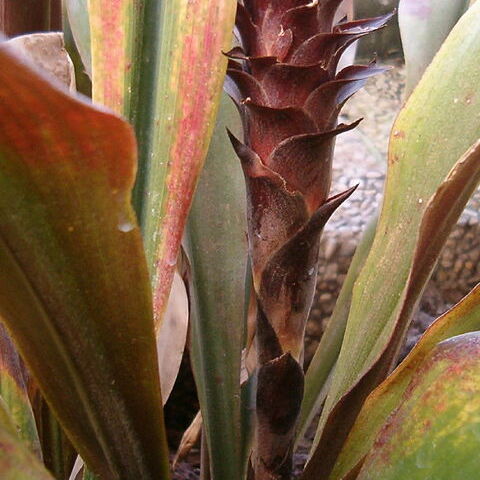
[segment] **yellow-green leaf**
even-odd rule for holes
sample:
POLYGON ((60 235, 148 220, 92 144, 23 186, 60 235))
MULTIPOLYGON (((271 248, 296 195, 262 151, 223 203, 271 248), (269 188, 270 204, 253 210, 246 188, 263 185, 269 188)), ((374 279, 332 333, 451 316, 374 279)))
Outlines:
POLYGON ((356 250, 341 290, 335 305, 334 311, 323 334, 319 345, 305 375, 305 385, 304 396, 298 424, 297 442, 301 439, 323 403, 328 391, 328 379, 333 370, 340 351, 350 307, 354 284, 364 264, 371 247, 377 223, 376 217, 366 228, 363 237, 356 250))
MULTIPOLYGON (((131 106, 133 74, 135 70, 133 66, 136 45, 141 41, 141 12, 146 0, 119 0, 115 1, 107 0, 88 0, 88 16, 90 29, 91 55, 92 98, 95 103, 106 106, 116 112, 129 118, 131 106)), ((81 22, 77 31, 80 46, 86 45, 89 39, 85 31, 86 22, 81 22), (81 38, 80 33, 84 34, 81 38)), ((83 11, 81 3, 77 5, 79 13, 83 11)), ((74 12, 75 2, 69 2, 74 4, 69 9, 74 12)), ((85 46, 81 50, 86 51, 85 46)))
POLYGON ((126 116, 135 128, 139 145, 139 165, 133 201, 144 236, 145 247, 154 291, 154 311, 158 329, 167 303, 181 239, 197 181, 204 162, 213 129, 227 63, 226 57, 221 52, 230 49, 236 6, 236 2, 229 0, 102 0, 89 0, 90 25, 92 48, 93 94, 94 101, 111 107, 126 116))
POLYGON ((168 296, 183 232, 196 184, 206 156, 213 129, 226 69, 226 58, 221 52, 230 49, 236 3, 230 0, 167 0, 162 2, 161 15, 152 27, 162 32, 161 42, 158 47, 159 59, 154 72, 156 83, 149 97, 145 96, 140 99, 138 113, 135 122, 139 140, 141 161, 135 192, 134 201, 144 236, 145 247, 154 289, 154 308, 156 324, 160 324, 168 296))
POLYGON ((421 338, 419 342, 405 359, 390 376, 369 395, 348 437, 329 480, 341 480, 347 473, 360 465, 366 455, 374 445, 374 440, 392 412, 397 408, 416 370, 438 343, 451 337, 480 329, 480 284, 458 304, 434 322, 421 338))
POLYGON ((187 229, 188 246, 192 267, 191 301, 192 305, 192 365, 195 376, 205 430, 208 436, 211 469, 215 478, 241 479, 245 464, 241 452, 242 435, 240 416, 240 367, 244 333, 244 292, 247 255, 245 216, 245 190, 243 174, 228 137, 226 127, 238 130, 240 121, 234 103, 225 95, 222 100, 220 112, 205 166, 196 193, 187 229))
POLYGON ((480 460, 478 453, 480 446, 480 404, 478 400, 480 393, 480 332, 475 332, 452 338, 437 345, 414 373, 411 381, 403 395, 401 404, 390 417, 376 439, 373 448, 367 457, 357 480, 433 480, 476 479, 480 470, 480 460))
POLYGON ((480 97, 476 94, 480 76, 478 61, 480 54, 480 4, 475 4, 462 18, 451 33, 397 119, 392 132, 389 153, 389 166, 382 211, 371 251, 355 285, 346 332, 314 444, 319 446, 307 466, 306 480, 319 468, 324 468, 323 474, 327 475, 332 467, 347 433, 368 393, 384 379, 393 363, 416 303, 429 276, 442 245, 468 197, 475 187, 478 173, 478 163, 473 158, 468 168, 472 176, 464 186, 459 182, 453 189, 453 202, 443 210, 445 221, 438 230, 430 224, 430 237, 421 240, 426 251, 414 260, 421 223, 430 200, 444 181, 450 182, 449 174, 456 162, 480 136, 480 97), (327 449, 329 460, 325 459, 327 449))

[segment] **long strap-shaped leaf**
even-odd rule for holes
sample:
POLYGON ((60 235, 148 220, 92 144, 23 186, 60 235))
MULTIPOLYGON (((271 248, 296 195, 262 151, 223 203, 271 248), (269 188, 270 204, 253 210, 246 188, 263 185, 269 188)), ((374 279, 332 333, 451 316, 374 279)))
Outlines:
POLYGON ((135 174, 135 140, 128 125, 116 117, 93 108, 57 90, 1 47, 0 55, 0 313, 43 392, 78 451, 90 467, 104 479, 155 479, 168 477, 149 283, 141 239, 130 204, 130 194, 135 174))
POLYGON ((61 480, 67 479, 70 477, 77 455, 77 453, 52 411, 41 394, 37 384, 31 375, 28 376, 28 393, 33 410, 39 436, 43 461, 48 470, 57 478, 61 480))
MULTIPOLYGON (((448 235, 448 228, 436 229, 430 224, 430 235, 423 245, 436 247, 423 260, 421 256, 413 263, 420 223, 431 198, 457 161, 472 143, 480 137, 480 103, 476 94, 480 73, 478 62, 480 51, 480 4, 475 4, 464 16, 453 30, 399 116, 393 128, 389 153, 389 166, 383 208, 370 254, 354 288, 351 308, 344 340, 335 373, 314 444, 322 444, 307 465, 305 479, 314 478, 317 468, 321 468, 324 475, 333 467, 333 461, 366 396, 386 375, 410 319, 412 311, 431 272, 438 250, 448 235), (325 458, 328 443, 329 459, 325 458)), ((443 211, 445 215, 458 211, 459 204, 467 200, 463 195, 450 205, 451 212, 443 211)))
MULTIPOLYGON (((155 127, 150 146, 147 142, 142 147, 143 162, 137 186, 137 193, 143 196, 140 220, 144 233, 146 252, 153 278, 154 298, 154 308, 156 323, 160 321, 168 295, 178 251, 196 183, 206 155, 214 125, 226 68, 226 60, 221 53, 230 47, 236 4, 230 0, 169 0, 163 3, 161 30, 162 28, 161 59, 158 65, 158 83, 154 100, 155 127)), ((138 125, 140 126, 140 115, 145 115, 150 110, 142 110, 139 105, 138 125)))
POLYGON ((69 30, 73 38, 79 55, 84 66, 77 66, 86 72, 91 79, 92 71, 91 46, 90 35, 90 27, 88 11, 88 0, 65 0, 64 4, 65 8, 66 16, 64 19, 64 34, 66 38, 69 30))
POLYGON ((240 363, 244 332, 244 280, 246 267, 247 249, 245 235, 245 191, 243 175, 225 130, 225 126, 239 130, 239 121, 234 103, 223 97, 219 118, 212 140, 207 160, 194 200, 187 230, 194 283, 191 289, 192 311, 192 363, 202 411, 203 422, 208 436, 210 465, 214 479, 241 479, 244 466, 240 452, 242 438, 240 416, 240 363))
POLYGON ((153 281, 155 314, 158 324, 166 306, 178 251, 193 193, 209 144, 226 67, 226 60, 221 53, 230 47, 236 5, 232 0, 131 0, 89 0, 92 41, 92 61, 94 101, 108 105, 128 117, 135 127, 139 143, 139 169, 133 202, 143 231, 147 257, 153 281))

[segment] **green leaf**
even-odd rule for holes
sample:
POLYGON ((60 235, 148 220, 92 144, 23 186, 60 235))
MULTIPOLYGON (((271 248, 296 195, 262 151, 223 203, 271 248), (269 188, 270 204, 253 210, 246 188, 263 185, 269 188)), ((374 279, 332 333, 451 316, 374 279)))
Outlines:
POLYGON ((98 480, 97 477, 91 472, 87 470, 89 469, 84 469, 83 476, 83 480, 98 480))
POLYGON ((14 423, 9 417, 5 404, 0 397, 0 477, 3 480, 53 480, 53 478, 45 469, 39 460, 22 442, 17 436, 14 423))
POLYGON ((76 85, 77 91, 89 97, 92 97, 91 67, 90 38, 90 28, 88 16, 87 0, 66 0, 63 4, 63 30, 65 47, 74 65, 76 85))
POLYGON ((41 459, 42 455, 39 438, 32 409, 27 391, 27 373, 23 364, 3 324, 0 322, 0 396, 3 400, 19 435, 29 448, 33 452, 41 459))
POLYGON ((458 304, 434 322, 425 333, 411 352, 392 374, 370 394, 365 402, 344 446, 329 480, 343 479, 347 473, 360 465, 368 452, 372 449, 375 438, 390 415, 400 403, 403 396, 416 370, 438 343, 451 337, 480 329, 480 284, 458 304))
POLYGON ((414 373, 411 381, 402 397, 402 402, 389 419, 377 437, 373 449, 367 457, 357 480, 400 480, 407 479, 418 480, 433 479, 437 480, 468 479, 477 478, 480 467, 478 452, 480 445, 480 404, 478 400, 480 392, 480 333, 476 332, 455 337, 444 341, 435 347, 414 373))
POLYGON ((238 115, 232 101, 223 96, 218 122, 213 136, 206 164, 198 186, 188 223, 187 236, 193 277, 192 288, 192 361, 205 429, 207 434, 212 475, 216 479, 242 479, 244 466, 240 449, 242 438, 240 415, 240 364, 244 333, 244 295, 247 254, 245 216, 245 188, 242 170, 229 141, 225 127, 240 129, 238 115))
POLYGON ((336 303, 333 313, 323 334, 319 345, 305 375, 305 385, 304 396, 298 424, 297 441, 301 439, 325 399, 327 392, 327 381, 334 367, 340 351, 351 303, 352 293, 355 282, 364 264, 371 247, 377 224, 376 217, 366 228, 365 232, 356 250, 336 303))
POLYGON ((399 4, 398 18, 402 40, 402 44, 406 63, 407 79, 406 94, 409 95, 420 79, 447 36, 458 20, 468 7, 469 0, 401 0, 399 4))
MULTIPOLYGON (((468 164, 467 170, 476 178, 469 178, 466 185, 456 184, 452 190, 458 194, 442 213, 446 221, 439 230, 430 224, 430 237, 422 240, 422 248, 427 248, 424 257, 419 249, 419 257, 414 260, 420 223, 431 198, 448 175, 454 163, 480 135, 480 101, 476 92, 480 77, 478 62, 480 51, 480 4, 475 4, 464 16, 453 30, 395 122, 390 142, 389 163, 384 203, 372 249, 354 288, 350 312, 343 344, 314 444, 316 449, 322 436, 322 448, 317 450, 307 466, 312 476, 320 461, 327 472, 331 468, 347 433, 368 393, 385 377, 394 360, 415 305, 430 274, 441 247, 475 184, 478 170, 474 157, 468 164), (335 440, 335 447, 329 443, 329 461, 324 460, 327 437, 335 440)), ((455 171, 462 177, 462 167, 455 171)))
MULTIPOLYGON (((326 442, 330 435, 336 435, 336 428, 351 428, 349 422, 353 422, 358 412, 360 402, 364 401, 366 388, 374 388, 374 384, 389 367, 391 361, 400 345, 412 307, 410 302, 419 295, 431 272, 441 249, 448 234, 460 215, 466 203, 480 180, 480 141, 478 141, 457 163, 430 201, 423 215, 412 265, 412 270, 408 279, 401 309, 398 318, 398 323, 384 351, 372 369, 377 378, 369 378, 370 372, 341 399, 332 412, 331 416, 327 421, 325 429, 326 433, 320 442, 326 442), (345 408, 350 408, 350 412, 354 412, 355 417, 349 417, 345 423, 342 413, 345 408)), ((316 463, 320 460, 321 445, 314 455, 316 463)), ((345 438, 345 429, 342 442, 345 438)))
POLYGON ((135 141, 130 127, 117 117, 99 110, 58 90, 12 55, 3 45, 0 49, 0 264, 0 312, 21 354, 78 452, 92 469, 106 480, 119 477, 126 480, 169 478, 163 424, 149 281, 140 235, 129 201, 135 173, 135 141))
MULTIPOLYGON (((154 90, 140 98, 135 123, 139 140, 141 160, 134 197, 134 203, 143 230, 146 253, 152 278, 156 326, 160 323, 167 301, 182 236, 197 180, 204 162, 215 123, 215 119, 226 69, 226 58, 222 53, 230 48, 236 6, 236 2, 220 0, 169 0, 162 3, 161 16, 157 22, 147 28, 162 32, 161 43, 158 47, 159 58, 153 72, 145 70, 144 83, 139 87, 145 91, 152 85, 154 90)), ((151 53, 147 50, 142 57, 146 70, 151 53)))
POLYGON ((92 75, 91 43, 90 38, 90 25, 88 13, 88 0, 66 0, 65 4, 68 20, 68 25, 75 42, 76 47, 83 63, 84 68, 90 79, 92 75))
POLYGON ((113 3, 108 0, 90 0, 89 5, 92 45, 93 93, 94 101, 107 105, 126 116, 135 127, 139 146, 139 166, 133 202, 143 232, 146 251, 154 292, 154 310, 158 329, 167 302, 184 227, 198 177, 204 162, 213 128, 227 61, 222 52, 230 48, 236 6, 235 2, 219 0, 123 0, 113 3))

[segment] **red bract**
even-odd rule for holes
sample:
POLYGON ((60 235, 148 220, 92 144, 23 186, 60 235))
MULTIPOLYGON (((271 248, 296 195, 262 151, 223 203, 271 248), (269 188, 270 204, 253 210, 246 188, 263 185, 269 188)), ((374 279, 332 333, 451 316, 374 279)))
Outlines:
POLYGON ((233 146, 242 163, 247 185, 249 246, 257 307, 256 342, 259 376, 257 396, 257 428, 253 462, 256 479, 290 478, 292 438, 303 393, 303 371, 300 365, 302 355, 305 324, 311 305, 315 288, 320 233, 332 213, 353 192, 354 188, 329 198, 334 143, 336 135, 354 128, 358 122, 349 125, 337 124, 337 117, 343 105, 370 77, 384 70, 374 64, 350 66, 337 73, 338 62, 346 48, 361 37, 384 26, 392 14, 370 19, 334 24, 334 17, 342 0, 315 0, 310 3, 299 0, 246 0, 238 6, 236 23, 239 46, 230 51, 227 89, 238 107, 243 120, 245 139, 244 144, 231 135, 233 146))

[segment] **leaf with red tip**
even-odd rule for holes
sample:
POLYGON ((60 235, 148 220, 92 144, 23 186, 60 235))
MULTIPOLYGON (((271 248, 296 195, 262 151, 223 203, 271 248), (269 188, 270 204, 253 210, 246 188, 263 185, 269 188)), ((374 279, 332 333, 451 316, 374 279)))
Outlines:
POLYGON ((91 0, 89 6, 92 35, 94 100, 111 106, 128 118, 135 128, 139 146, 139 164, 132 201, 141 225, 154 294, 155 325, 159 327, 168 298, 180 243, 196 183, 204 161, 213 128, 227 62, 222 52, 230 48, 235 12, 235 3, 216 0, 175 0, 171 2, 140 0, 91 0))
MULTIPOLYGON (((386 376, 385 372, 393 362, 402 338, 415 301, 432 270, 447 236, 480 179, 479 161, 480 157, 480 140, 460 159, 430 200, 423 216, 417 240, 415 253, 406 287, 400 300, 400 305, 393 331, 380 356, 365 375, 338 401, 325 424, 319 446, 313 456, 313 465, 319 465, 319 461, 322 456, 322 468, 326 465, 324 448, 329 448, 332 452, 332 442, 339 441, 346 432, 345 424, 353 423, 359 411, 361 403, 368 394, 372 384, 378 383, 378 379, 386 376), (327 443, 326 439, 330 439, 335 438, 327 443), (349 413, 345 414, 346 409, 349 413)), ((308 475, 316 474, 314 467, 309 466, 308 475)), ((368 447, 363 438, 361 445, 368 447)), ((335 448, 339 448, 339 444, 335 442, 335 448)), ((353 452, 358 452, 358 444, 353 452)))
POLYGON ((141 3, 134 0, 89 0, 88 5, 88 14, 90 25, 91 57, 92 67, 92 96, 94 102, 109 107, 114 111, 130 118, 132 95, 136 95, 136 91, 132 87, 134 69, 132 67, 135 61, 135 46, 138 41, 141 28, 139 23, 141 3))
MULTIPOLYGON (((168 298, 183 233, 195 189, 207 152, 215 121, 227 65, 227 59, 222 53, 230 48, 235 14, 235 2, 219 0, 177 0, 170 2, 148 2, 157 6, 162 15, 146 19, 150 33, 160 42, 161 48, 157 46, 155 61, 150 63, 151 45, 145 41, 143 64, 151 84, 144 96, 136 125, 144 167, 137 178, 135 199, 144 237, 144 243, 154 291, 154 311, 157 328, 160 323, 168 298), (140 112, 144 123, 149 128, 145 132, 140 121, 140 112), (162 20, 159 28, 157 18, 162 20)), ((146 84, 138 84, 136 88, 146 88, 146 84)))
POLYGON ((0 233, 0 312, 19 350, 49 403, 78 451, 92 469, 107 480, 119 477, 130 480, 158 478, 159 474, 168 477, 168 462, 163 425, 149 281, 140 234, 129 202, 136 166, 136 146, 131 128, 122 120, 71 97, 54 87, 12 56, 3 45, 0 49, 0 233))

